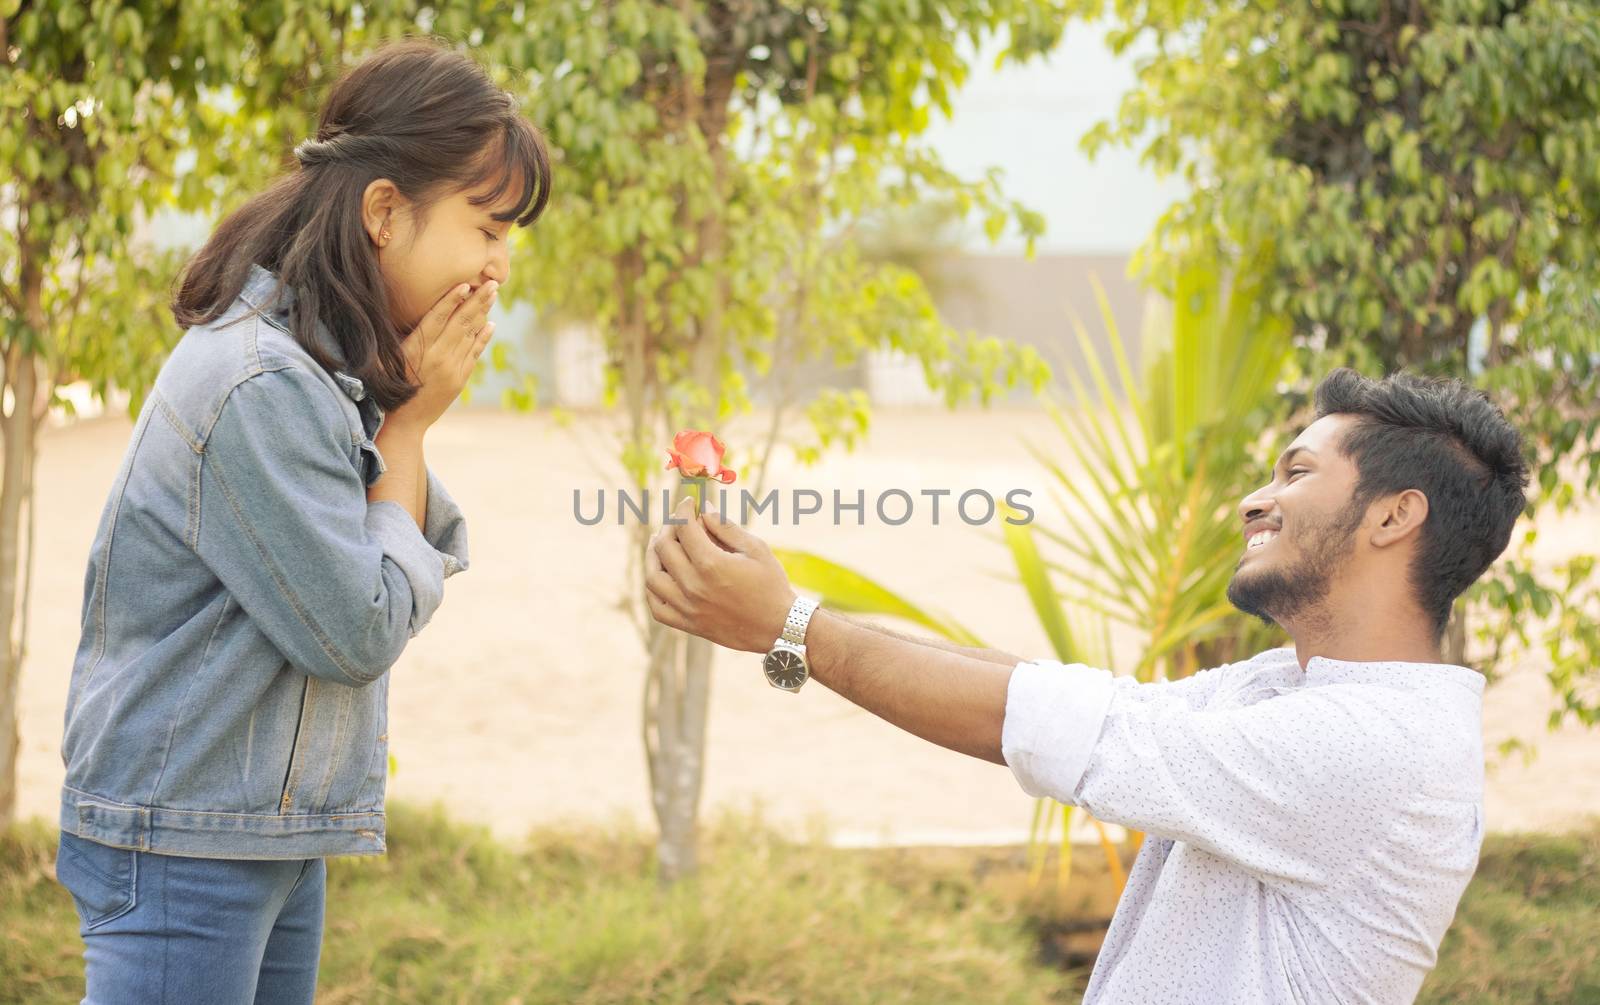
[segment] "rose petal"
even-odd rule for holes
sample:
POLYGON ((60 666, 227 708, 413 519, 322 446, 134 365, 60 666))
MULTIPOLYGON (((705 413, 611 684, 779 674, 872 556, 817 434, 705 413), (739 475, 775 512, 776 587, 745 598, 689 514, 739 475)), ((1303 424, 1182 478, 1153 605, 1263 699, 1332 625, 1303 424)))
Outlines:
POLYGON ((724 467, 721 462, 726 450, 725 445, 713 434, 706 430, 680 430, 674 437, 673 446, 669 452, 669 468, 676 467, 684 477, 714 477, 726 484, 731 482, 736 475, 733 471, 724 467))
POLYGON ((687 443, 684 452, 689 459, 697 465, 708 471, 718 469, 721 465, 721 452, 714 446, 714 439, 707 434, 698 434, 687 443))

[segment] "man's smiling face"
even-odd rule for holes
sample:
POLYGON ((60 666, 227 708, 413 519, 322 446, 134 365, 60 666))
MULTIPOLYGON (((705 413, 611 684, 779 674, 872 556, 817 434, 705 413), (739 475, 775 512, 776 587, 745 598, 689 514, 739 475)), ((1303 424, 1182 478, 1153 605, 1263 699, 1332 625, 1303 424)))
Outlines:
POLYGON ((1356 533, 1365 515, 1365 508, 1354 505, 1358 474, 1355 464, 1341 452, 1340 443, 1348 428, 1359 420, 1348 414, 1331 414, 1316 420, 1283 452, 1274 469, 1272 481, 1245 498, 1239 506, 1243 529, 1242 553, 1227 591, 1230 602, 1244 612, 1282 626, 1321 603, 1333 588, 1338 574, 1355 553, 1356 533))

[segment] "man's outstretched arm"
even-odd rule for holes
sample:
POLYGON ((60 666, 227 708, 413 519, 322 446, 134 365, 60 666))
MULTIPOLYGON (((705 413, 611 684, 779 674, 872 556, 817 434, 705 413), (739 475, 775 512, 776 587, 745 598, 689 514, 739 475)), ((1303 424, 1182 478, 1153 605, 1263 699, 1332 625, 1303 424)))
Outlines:
POLYGON ((855 626, 896 639, 1010 667, 1014 667, 1022 659, 1002 650, 965 646, 943 639, 905 634, 862 619, 835 611, 831 611, 832 616, 855 626))
MULTIPOLYGON (((1239 864, 1271 882, 1324 886, 1358 853, 1366 822, 1402 811, 1411 776, 1394 765, 1419 761, 1421 754, 1400 754, 1418 741, 1404 712, 1333 688, 1310 687, 1246 706, 1208 710, 1190 701, 1220 680, 1215 670, 1175 684, 1144 684, 1087 666, 1021 662, 1013 666, 892 637, 819 609, 811 618, 805 641, 813 677, 858 705, 928 741, 1009 767, 1024 792, 1082 806, 1097 818, 1184 843, 1239 864)), ((794 596, 781 567, 760 538, 709 513, 656 535, 647 580, 650 608, 656 620, 735 650, 764 652, 780 633, 794 596)))
MULTIPOLYGON (((929 644, 857 624, 821 609, 812 617, 805 640, 812 676, 853 703, 918 736, 951 749, 1003 765, 1001 743, 1009 680, 1016 660, 993 650, 953 651, 946 644, 929 644)), ((647 581, 649 605, 655 620, 732 649, 764 653, 779 635, 795 595, 770 549, 757 537, 709 510, 703 520, 680 507, 684 525, 664 527, 651 543, 647 581)))
POLYGON ((1009 683, 1016 660, 1002 662, 933 646, 852 623, 824 608, 813 613, 805 641, 812 676, 819 682, 868 711, 920 737, 950 749, 1002 765, 1001 742, 1009 683))

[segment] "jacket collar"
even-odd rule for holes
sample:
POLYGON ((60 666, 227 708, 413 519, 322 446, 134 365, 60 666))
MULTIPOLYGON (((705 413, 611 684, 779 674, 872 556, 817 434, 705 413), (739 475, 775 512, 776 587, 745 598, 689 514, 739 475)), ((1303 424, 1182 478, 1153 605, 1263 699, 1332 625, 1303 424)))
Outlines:
MULTIPOLYGON (((292 337, 293 333, 290 324, 290 310, 294 302, 294 289, 280 282, 274 274, 258 264, 253 263, 239 297, 269 323, 292 337)), ((341 348, 320 319, 315 326, 313 338, 318 348, 338 365, 332 376, 348 396, 358 403, 367 397, 364 382, 344 371, 346 359, 341 348)))

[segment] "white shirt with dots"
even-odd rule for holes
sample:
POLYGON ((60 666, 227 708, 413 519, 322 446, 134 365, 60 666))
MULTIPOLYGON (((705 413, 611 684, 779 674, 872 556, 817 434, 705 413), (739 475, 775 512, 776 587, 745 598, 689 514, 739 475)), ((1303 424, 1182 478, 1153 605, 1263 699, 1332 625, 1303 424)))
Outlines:
POLYGON ((1467 668, 1440 664, 1349 662, 1314 656, 1302 670, 1292 649, 1283 648, 1173 682, 1146 684, 1081 665, 1042 661, 1018 664, 1009 685, 1002 744, 1004 756, 1025 792, 1082 807, 1099 819, 1147 833, 1094 968, 1083 1005, 1300 1005, 1306 1003, 1392 1004, 1413 1002, 1476 867, 1483 833, 1482 675, 1467 668))

